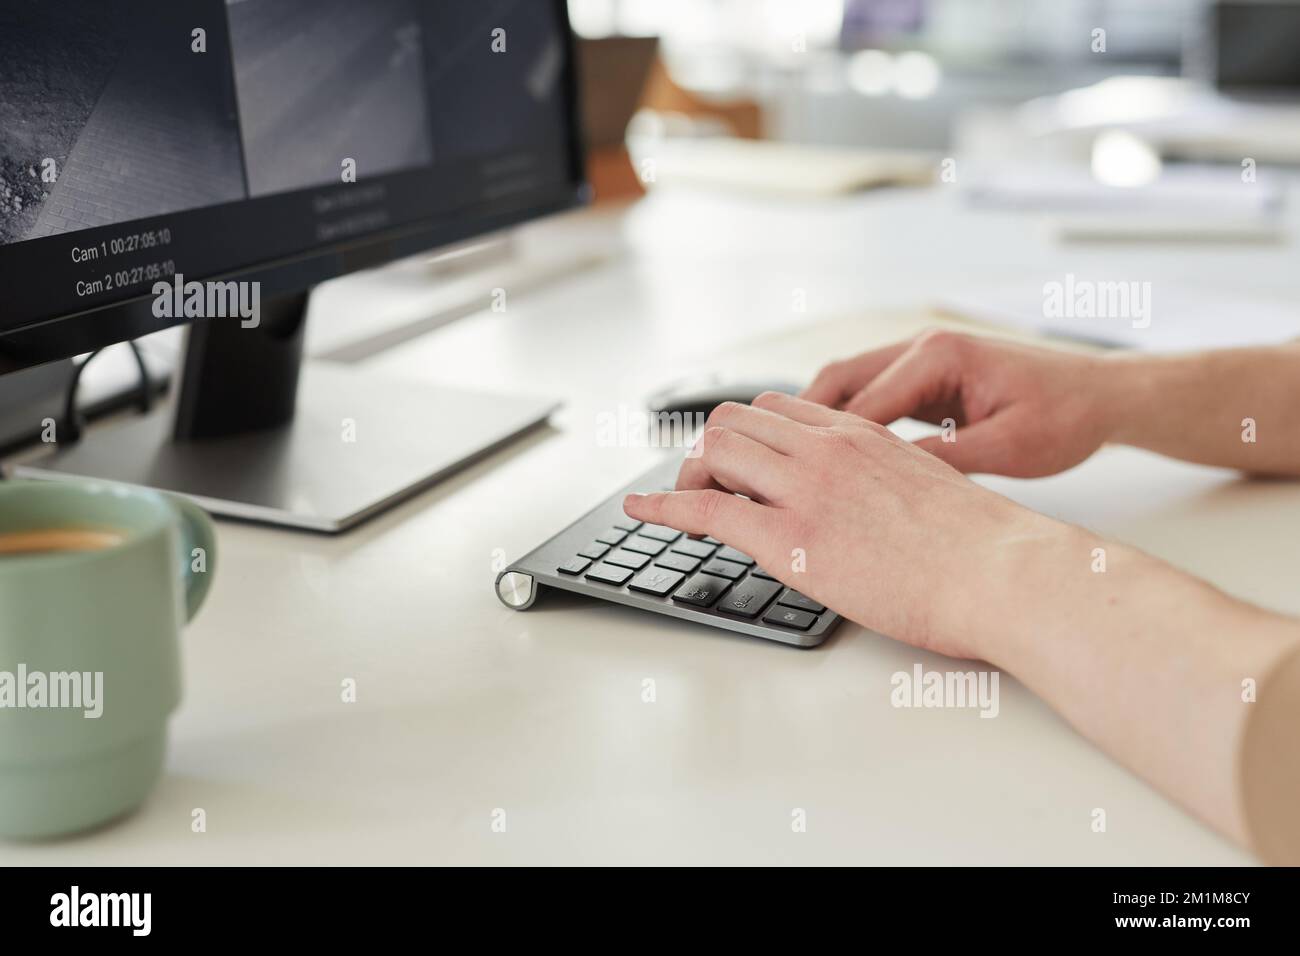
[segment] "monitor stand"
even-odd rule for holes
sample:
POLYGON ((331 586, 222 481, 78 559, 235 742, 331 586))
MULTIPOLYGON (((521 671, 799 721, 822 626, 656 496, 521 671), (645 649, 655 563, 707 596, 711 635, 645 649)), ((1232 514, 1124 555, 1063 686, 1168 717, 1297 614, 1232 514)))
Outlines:
POLYGON ((149 414, 89 429, 77 444, 11 470, 15 476, 66 480, 89 476, 184 494, 217 515, 327 533, 342 532, 424 489, 545 421, 560 403, 548 399, 387 382, 353 369, 302 360, 307 293, 264 302, 258 328, 242 328, 238 318, 200 320, 191 327, 174 401, 149 414))

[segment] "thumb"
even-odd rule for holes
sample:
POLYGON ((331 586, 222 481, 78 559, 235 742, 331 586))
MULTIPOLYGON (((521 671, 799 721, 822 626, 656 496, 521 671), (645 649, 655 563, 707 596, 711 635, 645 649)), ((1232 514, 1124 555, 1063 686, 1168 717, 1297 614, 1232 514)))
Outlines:
POLYGON ((996 416, 953 431, 920 439, 914 443, 917 447, 933 455, 963 473, 977 473, 1015 475, 1021 470, 1016 468, 1010 456, 1009 429, 1006 421, 996 416))
POLYGON ((863 388, 844 405, 845 410, 868 420, 886 425, 948 398, 959 390, 961 367, 959 358, 950 349, 927 346, 924 339, 919 341, 863 388))

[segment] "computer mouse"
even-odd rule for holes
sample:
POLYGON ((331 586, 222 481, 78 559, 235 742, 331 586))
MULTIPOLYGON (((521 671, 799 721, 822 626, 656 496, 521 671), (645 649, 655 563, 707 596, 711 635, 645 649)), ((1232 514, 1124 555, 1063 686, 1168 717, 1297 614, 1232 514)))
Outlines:
POLYGON ((669 386, 651 396, 646 404, 652 414, 678 414, 707 415, 718 405, 728 401, 749 404, 759 395, 767 391, 778 391, 793 395, 799 394, 804 387, 786 382, 729 380, 720 377, 686 380, 669 386))

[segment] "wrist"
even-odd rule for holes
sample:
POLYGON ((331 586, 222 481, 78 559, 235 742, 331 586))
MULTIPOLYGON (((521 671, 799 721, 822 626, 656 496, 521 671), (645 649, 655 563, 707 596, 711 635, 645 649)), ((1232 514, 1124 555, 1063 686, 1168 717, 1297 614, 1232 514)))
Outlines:
POLYGON ((996 516, 994 532, 983 536, 983 553, 977 564, 983 570, 972 577, 974 588, 967 602, 954 603, 955 620, 949 622, 948 633, 959 635, 967 656, 1011 670, 1018 646, 1033 636, 1021 632, 1040 624, 1053 613, 1054 595, 1079 567, 1085 571, 1096 537, 1078 528, 1003 499, 1008 510, 996 516))
POLYGON ((1160 360, 1148 356, 1130 353, 1111 353, 1097 358, 1095 371, 1097 414, 1105 442, 1132 445, 1142 445, 1142 433, 1150 418, 1148 411, 1154 404, 1155 394, 1159 387, 1155 382, 1160 376, 1160 360))
POLYGON ((1159 447, 1182 428, 1182 423, 1195 414, 1205 400, 1205 389, 1207 356, 1202 353, 1168 356, 1150 356, 1128 353, 1117 353, 1099 357, 1097 370, 1099 413, 1108 442, 1146 448, 1159 447))

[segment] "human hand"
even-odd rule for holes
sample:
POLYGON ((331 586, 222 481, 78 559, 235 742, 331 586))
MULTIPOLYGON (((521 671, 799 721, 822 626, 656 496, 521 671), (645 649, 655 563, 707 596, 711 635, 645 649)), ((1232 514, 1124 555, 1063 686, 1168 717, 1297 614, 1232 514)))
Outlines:
POLYGON ((1016 570, 1035 545, 1070 530, 970 481, 944 462, 864 418, 780 393, 764 393, 750 407, 728 402, 711 413, 699 456, 685 460, 675 492, 628 496, 623 508, 633 518, 717 538, 746 553, 783 582, 861 624, 901 640, 957 657, 984 657, 986 649, 971 611, 978 605, 998 620, 997 594, 1008 596, 1002 614, 1014 614, 1016 570))
POLYGON ((1124 412, 1109 373, 1114 364, 1103 358, 1017 344, 942 330, 933 330, 918 337, 826 366, 801 397, 885 425, 905 416, 940 426, 950 419, 953 429, 947 442, 942 435, 919 440, 916 445, 964 472, 994 473, 1018 477, 1039 477, 1063 471, 1085 460, 1113 435, 1124 412))

